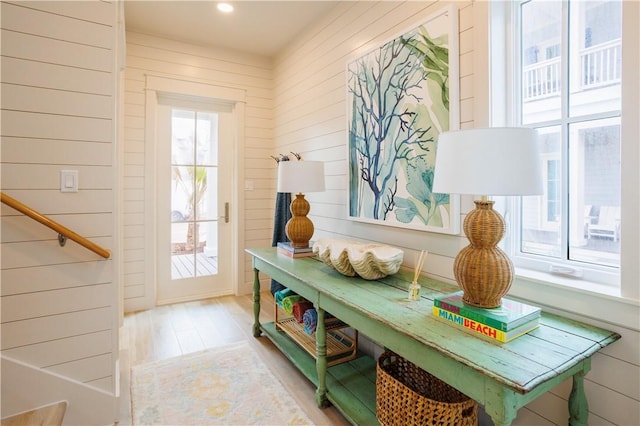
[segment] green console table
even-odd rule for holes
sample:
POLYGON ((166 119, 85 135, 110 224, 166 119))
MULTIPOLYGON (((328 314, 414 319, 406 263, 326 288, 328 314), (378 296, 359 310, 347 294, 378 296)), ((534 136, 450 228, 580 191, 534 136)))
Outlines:
POLYGON ((246 249, 253 258, 254 276, 254 336, 266 335, 316 387, 316 402, 320 407, 332 402, 352 424, 362 425, 377 424, 375 413, 375 360, 362 354, 349 362, 327 367, 324 313, 328 312, 376 342, 402 356, 480 403, 496 425, 509 425, 514 420, 518 409, 572 376, 573 386, 569 401, 569 424, 573 426, 587 426, 588 407, 583 385, 584 377, 591 369, 591 355, 620 338, 619 334, 543 312, 540 327, 506 344, 493 343, 473 336, 432 316, 433 299, 436 295, 457 290, 456 286, 421 277, 420 301, 408 301, 407 290, 413 278, 413 273, 403 271, 376 281, 369 281, 354 277, 345 277, 315 258, 292 259, 277 253, 275 248, 246 249), (316 357, 312 357, 272 323, 260 324, 260 287, 259 272, 266 274, 312 302, 318 311, 318 326, 316 330, 316 357))

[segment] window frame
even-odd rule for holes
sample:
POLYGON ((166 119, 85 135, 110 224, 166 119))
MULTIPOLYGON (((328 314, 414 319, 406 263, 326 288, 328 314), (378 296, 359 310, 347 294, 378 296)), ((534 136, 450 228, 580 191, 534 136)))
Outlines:
MULTIPOLYGON (((581 267, 589 270, 587 276, 582 277, 580 268, 557 267, 557 262, 535 259, 543 267, 536 270, 519 256, 514 256, 514 249, 520 229, 515 227, 515 212, 519 212, 519 199, 515 197, 505 200, 508 229, 505 238, 505 247, 514 261, 516 272, 515 289, 521 289, 523 283, 564 288, 569 292, 573 289, 635 300, 639 298, 637 278, 639 272, 640 231, 637 224, 639 199, 638 182, 639 148, 630 141, 637 140, 640 133, 638 99, 640 91, 638 81, 638 67, 640 7, 632 2, 623 2, 623 16, 622 81, 625 88, 622 92, 621 139, 622 163, 621 178, 622 194, 621 207, 626 229, 621 243, 620 266, 618 273, 607 275, 607 267, 602 271, 590 269, 587 265, 581 267), (552 273, 554 267, 558 273, 552 273)), ((487 7, 489 51, 488 73, 486 77, 489 82, 489 105, 490 115, 487 121, 491 126, 514 125, 519 112, 512 101, 519 84, 518 79, 514 46, 518 29, 516 25, 520 2, 491 2, 487 7)), ((554 304, 551 298, 546 298, 550 304, 554 304)), ((563 240, 568 238, 568 233, 563 240)))

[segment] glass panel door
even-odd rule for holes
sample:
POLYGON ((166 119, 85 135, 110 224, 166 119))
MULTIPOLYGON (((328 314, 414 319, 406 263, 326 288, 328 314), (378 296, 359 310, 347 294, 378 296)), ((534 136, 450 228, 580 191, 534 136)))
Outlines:
POLYGON ((162 101, 158 107, 156 167, 157 267, 157 303, 170 303, 229 294, 233 291, 233 284, 230 280, 232 264, 231 254, 232 240, 231 225, 227 220, 233 180, 232 158, 234 137, 233 126, 233 110, 230 105, 221 105, 170 98, 162 101))
POLYGON ((171 167, 171 280, 218 274, 218 204, 217 200, 218 166, 218 114, 177 109, 172 109, 171 167))

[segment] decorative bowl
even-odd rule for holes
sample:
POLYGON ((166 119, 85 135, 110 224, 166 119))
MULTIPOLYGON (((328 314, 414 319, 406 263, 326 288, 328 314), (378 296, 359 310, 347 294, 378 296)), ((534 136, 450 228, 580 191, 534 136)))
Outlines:
POLYGON ((373 280, 398 272, 403 260, 403 251, 397 248, 386 245, 373 243, 364 243, 355 241, 335 239, 319 239, 313 245, 313 252, 326 264, 346 276, 359 276, 364 279, 373 280))

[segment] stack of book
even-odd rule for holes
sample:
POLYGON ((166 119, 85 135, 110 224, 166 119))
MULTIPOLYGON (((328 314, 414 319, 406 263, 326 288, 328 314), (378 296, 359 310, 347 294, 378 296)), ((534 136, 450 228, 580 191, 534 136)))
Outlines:
POLYGON ((502 305, 497 308, 481 308, 463 303, 463 291, 453 293, 441 295, 434 298, 433 314, 437 317, 462 328, 467 331, 490 340, 505 343, 538 327, 541 313, 540 308, 502 297, 502 305))
POLYGON ((297 258, 310 257, 314 256, 313 250, 311 246, 303 247, 294 247, 288 242, 277 242, 277 249, 278 253, 285 255, 292 258, 297 258))

